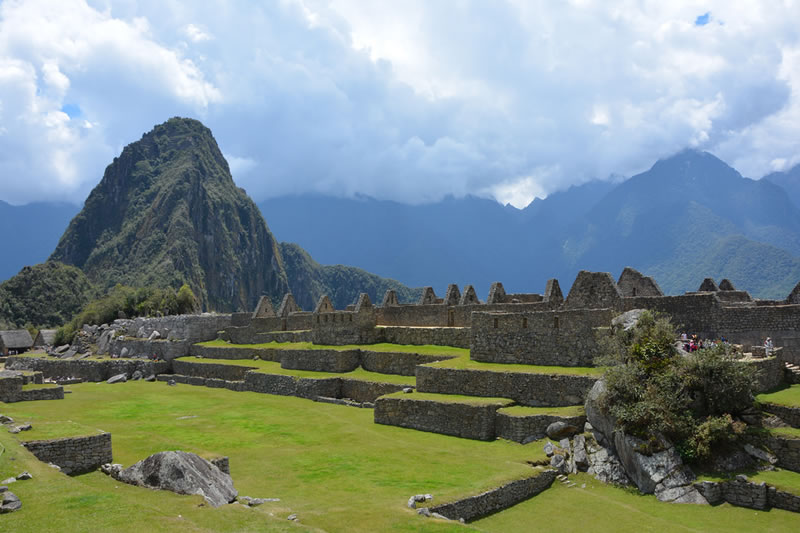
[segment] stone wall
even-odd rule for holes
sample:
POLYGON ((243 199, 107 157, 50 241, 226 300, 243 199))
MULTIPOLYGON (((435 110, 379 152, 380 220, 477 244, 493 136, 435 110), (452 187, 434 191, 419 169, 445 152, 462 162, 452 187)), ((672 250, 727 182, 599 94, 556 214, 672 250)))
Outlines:
POLYGON ((397 392, 401 390, 405 387, 413 387, 413 384, 402 385, 350 379, 340 379, 341 386, 338 398, 346 398, 363 403, 373 403, 381 396, 397 392))
POLYGON ((176 315, 154 318, 141 317, 131 320, 127 328, 126 335, 131 337, 146 338, 154 331, 158 331, 162 338, 167 339, 186 340, 193 343, 216 339, 218 332, 231 325, 231 314, 202 314, 200 315, 176 315))
POLYGON ((564 303, 564 307, 568 309, 590 309, 619 308, 622 295, 616 283, 609 273, 603 272, 592 272, 581 270, 578 274, 572 286, 564 303))
POLYGON ((414 394, 404 395, 382 396, 376 400, 374 418, 375 423, 390 425, 478 440, 494 440, 496 435, 495 426, 495 413, 497 409, 506 405, 502 403, 482 404, 471 403, 467 400, 463 401, 438 401, 423 399, 415 399, 414 394))
POLYGON ((360 354, 359 350, 277 350, 280 354, 280 363, 282 368, 298 370, 306 370, 324 372, 332 372, 339 373, 350 372, 359 367, 360 361, 360 354))
POLYGON ((793 438, 786 436, 769 435, 763 438, 764 443, 778 459, 777 466, 796 472, 800 473, 800 438, 793 438))
POLYGON ((408 376, 414 376, 417 365, 454 358, 456 356, 442 356, 426 355, 398 352, 377 352, 365 350, 361 350, 361 365, 365 370, 385 374, 392 374, 408 376))
POLYGON ((470 358, 477 361, 504 363, 569 366, 591 366, 599 350, 595 334, 595 328, 609 326, 615 312, 609 309, 595 310, 582 309, 566 311, 503 313, 473 313, 470 335, 470 358))
POLYGON ((763 410, 778 416, 782 420, 786 423, 795 428, 800 428, 800 407, 793 407, 769 403, 762 403, 761 406, 763 410))
POLYGON ((46 358, 20 357, 10 357, 6 363, 6 368, 16 370, 30 370, 41 371, 45 377, 52 379, 74 377, 93 382, 104 381, 112 376, 123 373, 131 374, 137 370, 141 371, 144 375, 157 374, 168 372, 170 368, 170 363, 165 361, 154 362, 141 359, 80 360, 66 360, 46 358))
POLYGON ((20 375, 12 375, 3 375, 0 379, 0 401, 9 401, 5 399, 14 397, 20 393, 24 383, 24 378, 20 375))
POLYGON ((618 280, 617 285, 623 297, 648 296, 663 296, 663 292, 653 278, 643 275, 630 267, 626 267, 623 271, 618 280))
POLYGON ((551 486, 556 476, 556 472, 552 470, 547 470, 535 476, 510 482, 502 486, 468 498, 432 507, 430 511, 440 514, 452 520, 462 520, 469 522, 492 514, 501 511, 528 499, 538 494, 551 486))
POLYGON ((497 436, 501 438, 521 443, 537 440, 545 437, 547 428, 551 423, 559 421, 572 425, 582 430, 586 420, 586 415, 567 417, 547 414, 525 415, 512 415, 499 410, 496 415, 496 428, 497 436))
POLYGON ((22 445, 41 461, 54 464, 60 467, 62 472, 71 475, 75 475, 95 470, 103 464, 113 462, 111 438, 111 433, 102 433, 97 435, 23 442, 22 445))
POLYGON ((782 361, 777 357, 767 357, 769 358, 746 360, 747 363, 757 368, 758 374, 758 386, 756 392, 759 393, 770 391, 775 389, 782 385, 784 381, 784 366, 782 361))
POLYGON ((416 371, 417 389, 421 392, 464 395, 484 397, 495 397, 499 396, 512 399, 525 406, 566 406, 583 404, 587 393, 599 378, 587 376, 540 374, 517 372, 497 372, 482 370, 442 368, 429 366, 419 366, 416 371))
POLYGON ((206 378, 211 378, 229 381, 244 381, 246 372, 256 369, 256 367, 234 365, 196 362, 181 360, 173 360, 172 370, 174 373, 188 376, 198 376, 206 378))
POLYGON ((720 482, 702 481, 694 485, 710 504, 715 505, 725 502, 738 506, 760 510, 767 510, 773 507, 793 512, 800 512, 800 496, 780 490, 763 482, 758 484, 750 481, 743 475, 738 475, 734 480, 720 482))
POLYGON ((27 401, 50 400, 64 399, 64 391, 62 386, 46 386, 44 387, 21 390, 15 394, 3 397, 0 396, 0 400, 9 403, 27 401))
POLYGON ((470 328, 463 327, 443 327, 439 328, 427 327, 378 327, 379 336, 376 342, 382 342, 405 345, 427 345, 448 346, 464 348, 470 348, 470 328))
POLYGON ((190 347, 189 355, 213 359, 239 360, 250 359, 257 357, 264 360, 279 361, 279 356, 275 354, 275 350, 259 348, 216 346, 204 346, 195 344, 190 347))
POLYGON ((622 310, 640 309, 654 309, 671 315, 675 323, 683 326, 683 330, 707 338, 718 338, 725 335, 732 342, 746 346, 761 345, 766 337, 772 337, 775 346, 783 347, 781 359, 800 364, 800 328, 795 327, 800 321, 800 305, 724 305, 718 296, 720 292, 692 294, 676 296, 624 298, 622 302, 622 310))
POLYGON ((117 337, 109 342, 109 353, 114 356, 121 356, 123 349, 127 349, 125 357, 136 357, 149 358, 155 355, 157 358, 168 361, 180 357, 188 355, 190 350, 191 342, 183 340, 171 340, 161 339, 149 340, 145 338, 117 337))
POLYGON ((299 378, 291 376, 268 374, 257 372, 248 372, 245 377, 245 389, 254 392, 287 396, 295 396, 309 399, 313 399, 319 396, 334 398, 338 398, 341 385, 338 378, 321 379, 305 378, 299 378))
POLYGON ((330 345, 368 344, 376 342, 376 309, 370 306, 356 311, 338 311, 314 313, 312 323, 312 340, 313 344, 330 345))

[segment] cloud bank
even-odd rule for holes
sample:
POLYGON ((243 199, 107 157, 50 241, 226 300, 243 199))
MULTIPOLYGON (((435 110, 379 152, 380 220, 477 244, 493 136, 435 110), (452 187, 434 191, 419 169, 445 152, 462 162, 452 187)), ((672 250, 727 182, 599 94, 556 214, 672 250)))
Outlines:
POLYGON ((412 203, 432 201, 447 195, 478 194, 522 206, 533 198, 590 179, 643 171, 657 159, 689 146, 711 151, 753 178, 800 163, 800 4, 738 1, 695 3, 573 1, 435 2, 412 0, 400 3, 308 0, 172 2, 155 1, 7 0, 0 3, 0 199, 15 203, 43 200, 82 201, 123 146, 171 116, 195 116, 211 128, 229 161, 237 183, 256 198, 312 191, 340 195, 362 194, 412 203))

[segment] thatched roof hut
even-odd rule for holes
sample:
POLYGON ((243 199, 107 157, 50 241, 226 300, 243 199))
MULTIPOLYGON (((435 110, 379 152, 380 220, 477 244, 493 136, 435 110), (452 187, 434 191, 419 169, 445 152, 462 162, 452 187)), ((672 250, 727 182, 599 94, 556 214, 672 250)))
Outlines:
POLYGON ((29 332, 24 329, 19 330, 10 330, 0 331, 0 354, 8 356, 11 352, 18 353, 29 350, 33 344, 33 340, 29 332))

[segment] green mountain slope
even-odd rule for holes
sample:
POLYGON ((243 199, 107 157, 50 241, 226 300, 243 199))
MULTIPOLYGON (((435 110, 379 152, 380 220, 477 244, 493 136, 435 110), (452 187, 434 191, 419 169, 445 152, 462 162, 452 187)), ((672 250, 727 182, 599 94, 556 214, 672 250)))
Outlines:
POLYGON ((393 289, 397 291, 400 303, 409 303, 418 299, 421 294, 421 289, 411 289, 394 280, 383 278, 358 268, 341 265, 321 265, 312 259, 310 255, 297 244, 289 243, 280 243, 280 249, 288 275, 290 287, 298 304, 305 310, 313 310, 320 296, 327 294, 337 309, 344 309, 347 305, 355 303, 360 293, 366 292, 373 303, 380 303, 386 290, 393 289))
POLYGON ((89 195, 81 212, 72 220, 50 259, 79 267, 103 294, 116 284, 138 287, 179 287, 185 283, 189 285, 205 310, 228 311, 253 309, 259 297, 266 294, 277 304, 290 287, 302 308, 312 309, 321 294, 327 294, 342 308, 365 290, 373 298, 389 287, 398 289, 401 299, 411 294, 405 286, 351 267, 323 267, 297 246, 286 245, 282 248, 292 261, 285 265, 280 248, 256 205, 233 181, 228 165, 210 131, 197 120, 174 118, 158 126, 125 149, 107 168, 101 181, 89 195))
POLYGON ((102 180, 90 194, 81 212, 72 220, 50 259, 80 267, 102 290, 119 283, 134 286, 179 286, 187 282, 206 308, 218 310, 250 309, 262 293, 278 296, 287 290, 288 285, 276 243, 257 208, 244 191, 235 186, 227 164, 210 131, 196 120, 173 118, 144 135, 141 140, 127 146, 106 170, 102 180))
POLYGON ((38 327, 54 327, 63 324, 82 309, 96 294, 95 289, 82 271, 75 267, 52 261, 30 267, 26 266, 16 275, 0 284, 0 329, 24 327, 28 323, 38 327))

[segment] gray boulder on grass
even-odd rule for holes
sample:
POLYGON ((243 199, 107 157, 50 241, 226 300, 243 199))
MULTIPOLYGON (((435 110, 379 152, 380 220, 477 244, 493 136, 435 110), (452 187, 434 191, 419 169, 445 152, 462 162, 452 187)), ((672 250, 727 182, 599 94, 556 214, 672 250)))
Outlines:
POLYGON ((234 489, 230 475, 224 473, 210 462, 192 453, 177 451, 167 451, 154 454, 124 470, 118 472, 114 477, 120 481, 131 484, 155 489, 168 490, 181 494, 200 494, 211 506, 216 507, 233 502, 239 493, 234 489))

